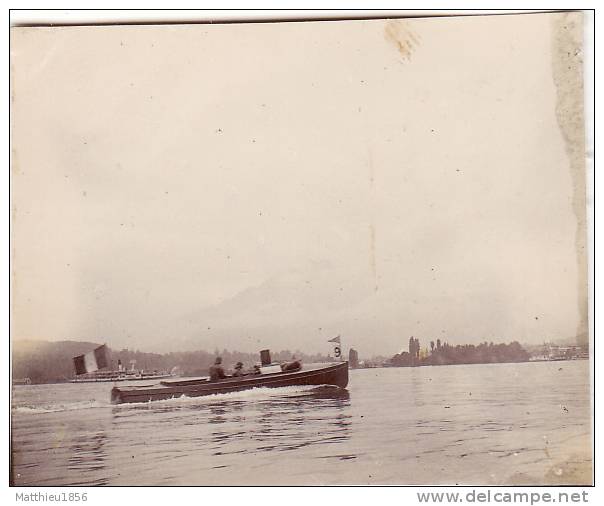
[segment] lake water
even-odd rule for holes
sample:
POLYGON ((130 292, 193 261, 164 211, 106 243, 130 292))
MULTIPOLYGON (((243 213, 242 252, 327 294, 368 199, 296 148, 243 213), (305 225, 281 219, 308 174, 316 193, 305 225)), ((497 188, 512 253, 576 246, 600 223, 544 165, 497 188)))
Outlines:
POLYGON ((590 484, 592 476, 589 363, 585 361, 351 370, 348 390, 340 393, 304 388, 264 389, 206 397, 112 406, 109 402, 110 383, 14 386, 12 403, 12 478, 15 485, 229 485, 264 484, 315 485, 365 484, 590 484))

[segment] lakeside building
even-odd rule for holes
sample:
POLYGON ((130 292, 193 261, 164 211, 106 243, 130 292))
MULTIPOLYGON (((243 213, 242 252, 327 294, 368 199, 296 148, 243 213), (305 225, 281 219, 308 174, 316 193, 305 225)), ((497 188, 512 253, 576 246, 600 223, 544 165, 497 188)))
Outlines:
POLYGON ((530 350, 530 361, 544 361, 589 359, 589 350, 587 345, 556 345, 549 343, 545 343, 542 345, 534 348, 530 350))

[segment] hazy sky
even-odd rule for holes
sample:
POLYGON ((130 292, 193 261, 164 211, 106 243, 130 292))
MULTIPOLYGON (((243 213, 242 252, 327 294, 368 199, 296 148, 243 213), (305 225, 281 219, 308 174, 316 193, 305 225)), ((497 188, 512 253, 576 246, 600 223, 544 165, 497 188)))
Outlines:
POLYGON ((13 99, 13 337, 20 338, 87 340, 152 351, 231 348, 253 351, 264 348, 327 352, 327 339, 341 333, 345 347, 353 345, 364 355, 398 353, 413 334, 425 345, 438 337, 452 342, 505 341, 537 342, 574 336, 580 321, 577 299, 576 218, 572 208, 573 186, 569 161, 556 116, 556 89, 552 75, 552 20, 556 14, 514 16, 271 24, 12 29, 13 99))

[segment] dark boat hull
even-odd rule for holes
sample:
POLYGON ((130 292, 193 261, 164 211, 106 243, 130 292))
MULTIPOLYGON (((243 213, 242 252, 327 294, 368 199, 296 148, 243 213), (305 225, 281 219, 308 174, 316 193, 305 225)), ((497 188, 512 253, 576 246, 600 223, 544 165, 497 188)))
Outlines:
POLYGON ((346 388, 348 381, 348 361, 336 364, 328 364, 312 367, 304 367, 298 371, 230 378, 218 381, 211 382, 206 379, 171 381, 165 381, 154 385, 119 387, 114 387, 111 392, 111 402, 115 404, 126 403, 146 402, 154 400, 163 400, 184 396, 193 397, 227 393, 257 388, 274 388, 290 386, 323 385, 329 385, 346 388))

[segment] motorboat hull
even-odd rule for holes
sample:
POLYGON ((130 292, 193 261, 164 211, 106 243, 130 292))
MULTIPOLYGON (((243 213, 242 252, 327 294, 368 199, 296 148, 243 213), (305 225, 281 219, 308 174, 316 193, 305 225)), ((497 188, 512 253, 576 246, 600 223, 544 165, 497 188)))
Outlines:
POLYGON ((269 374, 252 375, 240 377, 231 377, 216 381, 210 381, 206 378, 188 380, 184 379, 171 381, 163 381, 157 384, 137 386, 114 387, 111 392, 111 402, 115 404, 144 402, 169 399, 184 396, 193 397, 227 393, 257 388, 275 388, 291 386, 322 385, 330 385, 345 389, 348 383, 348 361, 335 364, 325 364, 310 366, 303 366, 301 370, 290 372, 281 372, 269 374))

